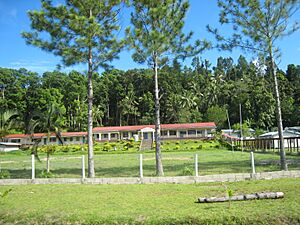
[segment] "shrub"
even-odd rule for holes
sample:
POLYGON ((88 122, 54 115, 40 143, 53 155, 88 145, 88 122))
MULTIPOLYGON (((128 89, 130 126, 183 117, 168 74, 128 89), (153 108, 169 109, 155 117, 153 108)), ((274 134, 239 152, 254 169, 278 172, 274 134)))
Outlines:
POLYGON ((38 177, 41 178, 52 178, 56 176, 52 173, 50 172, 49 172, 43 170, 39 175, 38 177))
POLYGON ((201 145, 199 145, 198 148, 200 150, 204 147, 201 145))
POLYGON ((178 141, 176 141, 175 144, 178 145, 181 143, 178 141))
POLYGON ((0 179, 9 179, 11 176, 9 171, 7 170, 1 170, 0 173, 0 179))
POLYGON ((185 176, 192 176, 193 174, 193 170, 186 166, 186 168, 185 166, 182 172, 182 175, 185 176))
POLYGON ((177 146, 176 145, 175 150, 179 150, 180 148, 181 147, 177 146))
POLYGON ((105 143, 105 145, 103 147, 103 151, 108 151, 112 149, 112 147, 109 143, 105 143))
POLYGON ((134 145, 132 141, 129 141, 125 143, 124 147, 127 147, 127 149, 134 147, 134 145))

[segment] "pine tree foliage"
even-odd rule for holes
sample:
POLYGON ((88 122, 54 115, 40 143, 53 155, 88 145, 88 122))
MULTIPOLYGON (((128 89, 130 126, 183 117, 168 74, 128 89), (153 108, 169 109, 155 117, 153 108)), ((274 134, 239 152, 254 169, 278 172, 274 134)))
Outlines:
POLYGON ((131 13, 131 22, 133 27, 126 30, 128 42, 134 50, 133 57, 134 61, 141 63, 146 63, 154 70, 154 81, 155 85, 154 89, 155 97, 155 132, 156 154, 156 172, 158 176, 163 176, 163 168, 161 159, 160 142, 160 106, 159 99, 160 99, 158 83, 158 69, 167 63, 170 58, 178 58, 185 59, 185 58, 196 54, 209 47, 209 43, 206 41, 198 41, 193 45, 188 44, 191 38, 193 33, 184 34, 182 30, 184 25, 184 21, 189 5, 188 1, 184 0, 139 0, 131 2, 135 12, 131 13))
POLYGON ((102 1, 92 0, 66 0, 65 4, 61 4, 54 6, 51 0, 42 0, 42 7, 40 11, 29 11, 28 15, 31 21, 31 27, 33 31, 29 32, 23 32, 22 35, 28 44, 36 46, 46 51, 51 52, 55 55, 60 56, 64 65, 68 66, 76 64, 85 63, 88 65, 88 159, 88 177, 95 177, 93 154, 93 142, 92 137, 93 117, 92 113, 93 103, 93 95, 92 74, 100 67, 105 68, 109 66, 109 62, 116 58, 124 43, 123 41, 118 41, 116 35, 119 30, 118 21, 118 15, 120 11, 120 6, 121 0, 106 0, 102 1))
POLYGON ((268 66, 274 81, 274 90, 276 103, 277 119, 280 142, 280 147, 281 151, 280 155, 281 161, 281 167, 283 170, 287 170, 287 166, 285 157, 282 120, 281 105, 278 87, 276 61, 280 57, 280 52, 276 44, 278 40, 293 33, 300 28, 298 21, 291 23, 293 17, 300 7, 300 1, 298 0, 243 0, 218 0, 218 5, 220 8, 219 21, 222 25, 227 24, 232 25, 233 33, 232 37, 226 38, 216 29, 214 29, 208 26, 208 30, 214 34, 218 42, 217 47, 224 50, 231 50, 237 47, 254 52, 263 58, 268 58, 268 66))

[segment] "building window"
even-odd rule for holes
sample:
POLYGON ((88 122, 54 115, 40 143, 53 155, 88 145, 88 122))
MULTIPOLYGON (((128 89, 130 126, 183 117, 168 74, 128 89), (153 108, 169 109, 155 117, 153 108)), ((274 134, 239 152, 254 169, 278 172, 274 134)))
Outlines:
POLYGON ((201 130, 197 130, 197 134, 203 135, 201 134, 203 134, 203 131, 201 130))
POLYGON ((170 136, 176 136, 177 135, 177 131, 173 130, 170 130, 169 133, 170 136))
POLYGON ((116 138, 117 136, 117 134, 113 133, 112 135, 111 133, 111 138, 116 138))
POLYGON ((12 139, 11 142, 14 143, 20 143, 21 141, 21 139, 12 139))
POLYGON ((70 142, 73 142, 73 137, 70 137, 70 142))
POLYGON ((80 141, 80 137, 76 137, 76 140, 77 142, 80 141))
POLYGON ((128 132, 123 132, 123 138, 128 138, 128 132))
POLYGON ((103 134, 103 138, 106 139, 108 138, 108 134, 103 134))
POLYGON ((167 136, 167 131, 161 131, 161 136, 167 136))
POLYGON ((67 138, 65 136, 63 140, 65 141, 63 142, 67 142, 67 138))
POLYGON ((56 137, 51 137, 50 140, 50 142, 56 142, 56 137))
POLYGON ((180 137, 185 137, 187 132, 185 131, 180 131, 180 137))
POLYGON ((196 130, 188 130, 188 135, 196 135, 196 130))

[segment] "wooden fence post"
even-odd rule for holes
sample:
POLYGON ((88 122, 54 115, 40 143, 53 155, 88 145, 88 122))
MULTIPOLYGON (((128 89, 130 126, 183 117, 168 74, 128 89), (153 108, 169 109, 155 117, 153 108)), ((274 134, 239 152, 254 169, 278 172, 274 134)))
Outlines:
POLYGON ((82 179, 85 179, 85 157, 86 156, 82 155, 82 179))
POLYGON ((198 177, 199 176, 198 171, 198 154, 195 154, 195 163, 194 161, 195 165, 195 176, 198 177))
POLYGON ((139 156, 139 164, 140 178, 143 178, 143 156, 141 153, 139 156))
POLYGON ((250 153, 251 162, 252 174, 253 174, 257 173, 255 172, 255 168, 254 155, 252 151, 250 153))
POLYGON ((32 161, 31 159, 32 163, 32 177, 31 175, 32 179, 35 179, 35 156, 33 153, 31 156, 32 161))

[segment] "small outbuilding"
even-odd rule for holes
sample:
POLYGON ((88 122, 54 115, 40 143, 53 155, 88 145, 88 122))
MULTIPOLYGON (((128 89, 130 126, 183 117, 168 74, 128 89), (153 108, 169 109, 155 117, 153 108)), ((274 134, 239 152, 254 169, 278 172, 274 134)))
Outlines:
POLYGON ((21 146, 22 145, 18 143, 6 142, 0 142, 0 152, 7 152, 19 150, 21 146))

